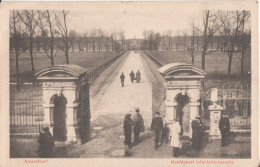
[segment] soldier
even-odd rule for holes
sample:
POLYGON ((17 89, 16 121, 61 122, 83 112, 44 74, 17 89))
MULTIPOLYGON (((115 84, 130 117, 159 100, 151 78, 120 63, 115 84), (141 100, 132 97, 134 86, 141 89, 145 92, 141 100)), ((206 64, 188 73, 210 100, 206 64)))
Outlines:
POLYGON ((201 147, 201 126, 199 122, 200 118, 200 116, 198 116, 195 118, 196 119, 192 121, 192 137, 191 142, 192 140, 192 146, 195 150, 199 151, 201 147))
POLYGON ((163 121, 161 117, 159 116, 160 114, 161 113, 157 112, 156 111, 155 116, 152 120, 151 126, 151 130, 155 131, 154 132, 154 147, 157 151, 158 148, 158 145, 160 138, 161 133, 163 125, 163 121))
POLYGON ((141 80, 141 74, 139 70, 138 70, 136 74, 136 79, 138 84, 141 80))
POLYGON ((178 157, 179 155, 179 149, 181 146, 180 138, 181 132, 181 127, 178 120, 176 119, 175 119, 171 128, 170 137, 171 135, 171 143, 170 143, 173 148, 173 155, 174 157, 178 157))
POLYGON ((120 77, 122 86, 123 87, 124 87, 124 83, 125 75, 124 76, 123 71, 120 77))
POLYGON ((133 120, 131 118, 131 114, 126 114, 124 122, 124 128, 123 126, 124 130, 125 139, 124 143, 127 147, 128 146, 129 149, 131 149, 131 138, 132 132, 133 120))
POLYGON ((132 69, 132 73, 131 71, 130 75, 131 80, 132 84, 135 79, 135 74, 132 69))
POLYGON ((54 150, 55 144, 53 140, 53 138, 50 132, 49 131, 49 127, 45 127, 44 129, 43 127, 43 134, 40 130, 40 135, 38 140, 39 144, 39 150, 37 151, 40 157, 45 158, 52 158, 54 155, 54 150))
POLYGON ((144 130, 144 122, 142 116, 139 112, 140 112, 139 109, 136 109, 136 113, 133 117, 133 125, 134 137, 134 141, 136 144, 139 140, 140 131, 141 132, 145 131, 144 130))
POLYGON ((222 147, 229 145, 228 141, 228 137, 230 130, 230 122, 228 117, 227 116, 226 112, 223 112, 222 115, 222 117, 219 122, 219 128, 221 132, 222 137, 221 144, 222 147))

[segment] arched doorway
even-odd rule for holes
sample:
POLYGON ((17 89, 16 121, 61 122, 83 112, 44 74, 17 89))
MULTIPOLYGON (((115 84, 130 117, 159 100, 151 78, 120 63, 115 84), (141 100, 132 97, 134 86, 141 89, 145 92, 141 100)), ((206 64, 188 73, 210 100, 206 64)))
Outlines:
POLYGON ((176 118, 178 118, 181 126, 181 133, 184 135, 188 135, 189 131, 190 112, 189 105, 189 96, 185 94, 179 93, 175 98, 176 104, 177 102, 176 111, 176 118))
POLYGON ((54 124, 53 129, 53 138, 54 140, 63 142, 67 140, 67 136, 66 121, 66 109, 67 99, 61 94, 60 96, 56 95, 53 98, 53 102, 54 106, 53 111, 53 120, 54 124))

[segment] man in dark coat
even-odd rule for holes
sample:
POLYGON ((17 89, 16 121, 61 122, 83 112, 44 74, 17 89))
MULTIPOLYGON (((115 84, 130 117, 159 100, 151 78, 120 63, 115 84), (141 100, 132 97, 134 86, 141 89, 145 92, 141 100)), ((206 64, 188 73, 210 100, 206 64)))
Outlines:
POLYGON ((201 127, 199 121, 200 121, 200 117, 198 115, 195 119, 195 120, 192 121, 192 141, 191 139, 192 143, 192 148, 198 151, 200 151, 201 145, 201 127))
POLYGON ((226 112, 223 112, 222 117, 219 122, 219 127, 222 137, 221 141, 222 141, 221 143, 222 147, 229 145, 228 141, 228 137, 230 130, 230 123, 229 119, 226 114, 226 112))
POLYGON ((158 145, 160 138, 163 125, 163 121, 161 117, 159 116, 160 114, 161 113, 157 112, 156 111, 155 116, 152 120, 151 126, 151 130, 155 131, 154 132, 154 147, 157 151, 158 148, 158 145))
POLYGON ((125 139, 124 144, 128 146, 128 148, 131 148, 131 138, 132 132, 133 120, 131 118, 131 114, 126 114, 124 122, 124 128, 123 126, 124 130, 125 139))
POLYGON ((141 74, 139 70, 138 70, 136 74, 136 79, 138 84, 141 80, 141 74))
POLYGON ((135 74, 132 69, 132 72, 130 73, 130 77, 132 84, 135 79, 135 74))
POLYGON ((123 71, 120 77, 122 86, 123 87, 124 87, 124 83, 125 75, 124 76, 123 71))
POLYGON ((140 112, 139 109, 136 109, 136 113, 133 117, 133 125, 134 137, 134 141, 136 144, 139 140, 140 131, 141 132, 145 131, 144 130, 144 122, 142 116, 139 112, 140 112))
POLYGON ((39 149, 38 153, 40 157, 45 158, 50 158, 54 157, 54 150, 55 144, 53 140, 53 138, 50 132, 49 133, 49 129, 50 128, 47 127, 43 128, 44 133, 40 132, 39 140, 38 138, 39 145, 39 149))

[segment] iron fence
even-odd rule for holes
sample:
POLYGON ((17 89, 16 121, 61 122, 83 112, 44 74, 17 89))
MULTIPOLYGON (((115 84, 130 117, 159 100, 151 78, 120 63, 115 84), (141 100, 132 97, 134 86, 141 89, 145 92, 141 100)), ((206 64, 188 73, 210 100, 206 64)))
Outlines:
POLYGON ((24 85, 22 89, 18 92, 15 86, 14 85, 10 85, 10 133, 35 133, 39 132, 39 126, 42 127, 43 125, 44 117, 42 93, 42 89, 39 84, 35 86, 31 85, 24 85))
POLYGON ((108 67, 113 63, 120 57, 126 53, 126 51, 121 52, 119 55, 118 55, 105 62, 99 66, 88 72, 87 74, 89 82, 92 83, 97 76, 108 67))

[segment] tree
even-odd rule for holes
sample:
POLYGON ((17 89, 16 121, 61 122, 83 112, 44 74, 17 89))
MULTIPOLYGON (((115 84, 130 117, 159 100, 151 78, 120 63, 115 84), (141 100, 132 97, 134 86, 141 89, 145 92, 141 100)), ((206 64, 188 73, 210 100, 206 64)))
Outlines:
POLYGON ((69 11, 67 10, 62 10, 62 12, 60 18, 56 12, 55 15, 55 21, 56 25, 54 29, 57 34, 61 37, 61 41, 62 45, 61 47, 58 43, 57 46, 66 52, 65 53, 66 63, 69 64, 69 49, 74 42, 75 38, 74 33, 69 32, 67 25, 67 17, 69 13, 69 11))
POLYGON ((238 42, 238 46, 241 51, 241 56, 238 56, 239 60, 240 58, 241 69, 241 73, 240 71, 241 76, 243 76, 244 66, 244 64, 245 54, 248 48, 250 48, 251 34, 250 30, 250 26, 248 26, 249 28, 247 29, 247 23, 249 22, 250 18, 250 12, 248 11, 243 10, 241 14, 241 28, 238 42))
POLYGON ((202 59, 202 69, 205 70, 205 59, 206 55, 214 51, 216 51, 219 49, 217 48, 214 50, 212 50, 208 51, 209 43, 213 38, 216 33, 219 32, 220 25, 218 21, 219 15, 220 12, 218 11, 214 12, 207 10, 203 12, 203 32, 202 30, 203 36, 203 42, 202 59))
POLYGON ((12 42, 15 51, 16 63, 16 75, 17 91, 20 91, 20 79, 19 62, 19 56, 23 50, 22 51, 22 46, 24 42, 22 36, 22 30, 20 17, 18 16, 18 12, 14 10, 13 9, 10 13, 10 19, 9 23, 10 31, 10 38, 11 36, 10 42, 10 46, 12 42))
POLYGON ((92 47, 93 47, 92 49, 95 53, 96 49, 96 39, 97 31, 98 30, 94 29, 91 31, 92 43, 93 43, 92 47))
POLYGON ((35 71, 34 62, 33 54, 33 50, 35 43, 34 36, 35 38, 35 30, 38 25, 38 21, 36 15, 36 11, 32 10, 25 10, 16 13, 19 15, 20 20, 24 23, 26 30, 29 36, 29 49, 31 60, 31 64, 33 79, 33 84, 35 84, 35 79, 34 75, 35 71))
POLYGON ((52 17, 54 13, 48 10, 45 11, 38 11, 39 19, 39 25, 41 32, 41 46, 43 50, 46 55, 50 60, 51 61, 51 65, 54 66, 54 59, 58 51, 58 48, 54 54, 54 47, 55 43, 54 36, 54 21, 52 17))
POLYGON ((194 18, 192 19, 191 28, 191 36, 189 38, 190 46, 187 47, 188 52, 192 59, 192 65, 194 65, 195 59, 196 56, 201 53, 201 52, 202 51, 198 50, 199 44, 197 40, 196 42, 196 39, 199 35, 197 31, 196 32, 196 28, 194 22, 194 18))
POLYGON ((124 47, 125 43, 125 35, 123 31, 119 31, 121 32, 118 32, 119 37, 121 41, 121 51, 125 50, 125 45, 124 47))
POLYGON ((222 32, 221 30, 222 35, 220 36, 224 37, 221 39, 223 40, 222 43, 225 48, 225 50, 229 59, 228 62, 228 76, 232 75, 231 74, 232 59, 234 54, 238 52, 237 48, 238 44, 239 31, 241 26, 241 20, 242 12, 238 11, 228 11, 226 12, 222 12, 221 18, 222 26, 222 32))

